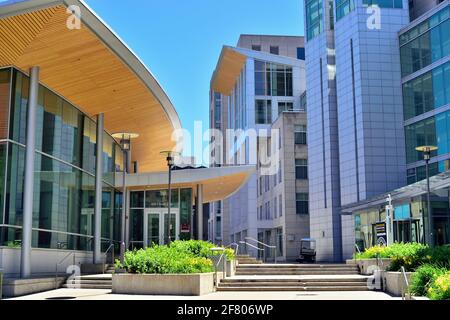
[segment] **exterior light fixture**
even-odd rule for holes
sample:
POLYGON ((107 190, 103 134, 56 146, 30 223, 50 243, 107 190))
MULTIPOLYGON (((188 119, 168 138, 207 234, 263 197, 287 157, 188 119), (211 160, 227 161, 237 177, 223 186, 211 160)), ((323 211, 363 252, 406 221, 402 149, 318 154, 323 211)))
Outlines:
POLYGON ((171 206, 171 172, 174 165, 174 160, 176 156, 182 155, 178 152, 172 151, 161 151, 160 154, 166 157, 167 164, 168 168, 168 209, 167 220, 168 218, 167 228, 166 233, 167 231, 167 244, 170 244, 171 240, 170 235, 170 231, 172 230, 171 217, 171 212, 170 214, 171 206))
POLYGON ((429 244, 432 248, 434 245, 434 239, 433 228, 434 230, 431 208, 431 202, 430 197, 431 193, 430 189, 429 168, 429 162, 431 158, 431 153, 434 151, 438 150, 438 146, 426 145, 424 146, 420 146, 416 148, 416 151, 421 152, 423 153, 423 157, 426 164, 426 169, 427 191, 427 210, 428 216, 429 238, 429 244))

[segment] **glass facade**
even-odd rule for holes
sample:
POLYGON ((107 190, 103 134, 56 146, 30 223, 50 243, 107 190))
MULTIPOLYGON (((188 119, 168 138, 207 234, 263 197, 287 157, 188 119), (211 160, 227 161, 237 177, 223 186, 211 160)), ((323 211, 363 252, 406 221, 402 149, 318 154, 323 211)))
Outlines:
POLYGON ((256 100, 255 103, 255 120, 256 124, 271 124, 272 122, 272 107, 271 100, 256 100))
POLYGON ((415 150, 416 147, 426 145, 438 146, 438 150, 433 152, 432 151, 432 156, 450 154, 450 140, 449 136, 450 132, 450 109, 449 111, 441 113, 437 115, 415 123, 405 127, 407 163, 410 163, 423 160, 423 154, 415 150))
MULTIPOLYGON (((417 196, 410 199, 399 200, 398 203, 394 203, 393 237, 395 242, 414 242, 425 243, 426 239, 425 235, 429 233, 427 222, 427 209, 426 195, 422 196, 417 196)), ((354 216, 356 242, 361 250, 377 244, 377 224, 384 224, 386 217, 385 206, 370 208, 357 212, 354 216)), ((431 193, 431 206, 434 226, 435 244, 440 245, 450 244, 450 188, 444 188, 431 193)))
POLYGON ((404 114, 405 120, 446 105, 450 103, 450 62, 448 62, 412 80, 407 82, 403 85, 404 107, 404 114))
POLYGON ((336 21, 340 20, 341 18, 345 16, 351 12, 355 9, 354 0, 336 0, 336 21))
POLYGON ((376 5, 380 7, 381 8, 403 8, 403 3, 402 5, 403 0, 363 0, 363 5, 369 6, 374 5, 376 5))
POLYGON ((322 33, 324 29, 323 20, 323 0, 306 0, 305 9, 306 7, 306 35, 308 41, 312 39, 322 33))
POLYGON ((400 36, 401 54, 401 62, 402 75, 406 76, 423 68, 446 56, 450 55, 450 7, 446 7, 435 14, 430 18, 400 36))
POLYGON ((307 193, 296 193, 296 214, 309 214, 309 194, 307 193))
MULTIPOLYGON (((80 250, 91 251, 93 246, 95 190, 96 123, 71 104, 44 86, 40 86, 38 94, 36 133, 35 179, 33 202, 33 229, 32 246, 42 248, 80 250)), ((28 76, 14 69, 2 69, 0 73, 0 108, 2 116, 10 114, 7 120, 0 119, 5 125, 6 139, 0 145, 0 201, 2 205, 2 218, 0 222, 0 245, 9 245, 20 242, 23 211, 23 196, 24 184, 27 110, 29 82, 28 76), (9 83, 11 101, 5 99, 4 84, 7 78, 11 79, 9 83)), ((122 153, 120 146, 105 131, 103 152, 104 182, 102 202, 102 230, 103 250, 113 241, 120 242, 120 223, 121 193, 114 189, 114 174, 121 169, 122 153)))
POLYGON ((293 88, 292 67, 278 64, 255 60, 255 95, 260 96, 293 96, 293 88))
MULTIPOLYGON (((136 191, 130 192, 130 240, 133 248, 140 248, 144 246, 144 235, 147 227, 147 234, 153 233, 153 242, 157 242, 159 235, 164 232, 159 226, 159 216, 149 221, 156 222, 146 227, 144 215, 148 215, 152 218, 158 213, 166 214, 168 205, 168 190, 148 190, 146 191, 136 191)), ((179 223, 179 228, 173 236, 178 235, 179 240, 187 240, 191 239, 191 233, 192 227, 191 223, 193 198, 192 189, 188 188, 184 189, 172 189, 171 206, 174 210, 170 214, 178 215, 179 223)), ((163 228, 166 230, 167 225, 163 228)))

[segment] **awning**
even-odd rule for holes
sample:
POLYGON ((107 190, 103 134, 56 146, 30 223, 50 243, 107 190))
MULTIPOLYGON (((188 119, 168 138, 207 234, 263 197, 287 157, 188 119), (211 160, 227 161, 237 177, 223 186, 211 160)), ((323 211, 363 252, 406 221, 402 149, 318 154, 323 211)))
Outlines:
MULTIPOLYGON (((426 194, 427 192, 427 180, 422 180, 418 182, 380 195, 366 200, 344 206, 341 209, 341 214, 346 215, 351 214, 357 211, 365 210, 371 208, 387 205, 387 201, 386 200, 390 194, 393 202, 399 201, 426 194)), ((446 172, 430 177, 430 189, 433 193, 438 190, 450 187, 450 171, 446 171, 446 172)))
POLYGON ((247 58, 245 55, 238 52, 231 47, 224 46, 221 53, 218 63, 213 75, 211 82, 212 87, 215 92, 219 92, 225 95, 229 95, 234 87, 237 80, 245 64, 247 58))
MULTIPOLYGON (((222 200, 229 197, 239 190, 246 183, 248 179, 255 171, 255 166, 246 165, 244 166, 216 167, 195 169, 177 170, 172 171, 172 180, 171 184, 172 188, 194 188, 199 184, 203 185, 203 197, 204 203, 212 202, 222 200)), ((127 187, 131 190, 152 190, 167 189, 168 179, 168 171, 163 172, 130 174, 127 175, 127 187)), ((116 187, 121 190, 122 184, 121 174, 116 174, 116 187)))
POLYGON ((170 150, 175 145, 171 140, 172 130, 181 128, 181 123, 173 105, 155 78, 142 62, 124 43, 82 0, 32 0, 30 1, 9 1, 0 5, 0 67, 14 66, 27 73, 30 67, 38 65, 41 69, 41 82, 74 104, 81 110, 91 116, 101 113, 105 113, 105 127, 108 132, 137 132, 140 136, 133 143, 132 161, 138 161, 141 170, 151 172, 164 170, 167 161, 158 153, 162 150, 170 150), (81 9, 81 29, 68 29, 67 22, 72 13, 66 9, 73 4, 81 9))

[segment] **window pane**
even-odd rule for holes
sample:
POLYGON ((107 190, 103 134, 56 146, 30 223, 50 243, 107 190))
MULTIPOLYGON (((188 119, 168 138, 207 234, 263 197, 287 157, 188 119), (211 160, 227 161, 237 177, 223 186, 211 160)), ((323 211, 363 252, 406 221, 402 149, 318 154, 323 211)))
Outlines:
POLYGON ((11 73, 11 69, 4 70, 0 70, 0 139, 6 139, 8 135, 9 107, 10 109, 10 93, 11 87, 10 83, 11 73))
POLYGON ((135 192, 130 192, 130 207, 133 208, 144 208, 144 191, 139 191, 135 192))

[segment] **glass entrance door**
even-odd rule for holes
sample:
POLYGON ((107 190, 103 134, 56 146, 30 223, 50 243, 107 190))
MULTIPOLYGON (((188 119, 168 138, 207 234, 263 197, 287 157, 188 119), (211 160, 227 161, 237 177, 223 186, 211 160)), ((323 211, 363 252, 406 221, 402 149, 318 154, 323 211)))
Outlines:
MULTIPOLYGON (((153 244, 159 244, 157 245, 167 244, 168 240, 167 234, 168 220, 168 213, 166 208, 164 209, 149 209, 145 211, 144 216, 144 230, 143 234, 144 238, 144 247, 150 246, 153 244)), ((170 231, 171 241, 179 239, 179 232, 176 230, 179 230, 179 213, 177 209, 172 209, 170 214, 171 218, 171 229, 170 231)))

